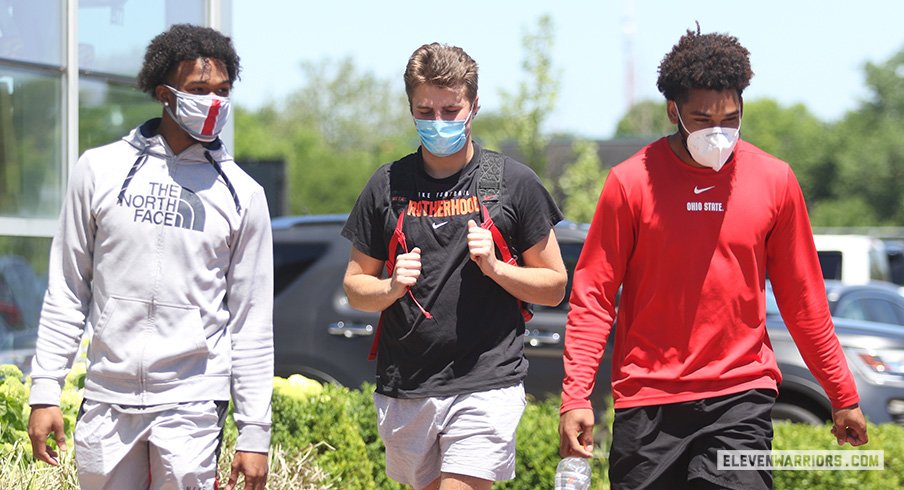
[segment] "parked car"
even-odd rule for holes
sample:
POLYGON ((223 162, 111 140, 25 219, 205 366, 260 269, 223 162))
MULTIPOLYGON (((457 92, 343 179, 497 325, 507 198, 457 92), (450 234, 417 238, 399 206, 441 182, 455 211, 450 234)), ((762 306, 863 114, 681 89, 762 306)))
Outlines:
POLYGON ((814 234, 814 240, 818 253, 824 280, 837 280, 851 284, 865 284, 871 281, 890 281, 892 277, 890 259, 885 242, 875 237, 864 235, 814 234))
MULTIPOLYGON (((869 420, 875 423, 893 422, 904 426, 904 330, 898 325, 851 319, 834 316, 835 330, 858 388, 861 408, 869 420)), ((810 423, 821 423, 831 418, 831 405, 824 392, 806 366, 781 317, 770 286, 767 282, 766 324, 770 340, 783 376, 783 381, 773 413, 773 419, 810 423)), ((846 305, 867 304, 861 295, 887 292, 887 288, 847 285, 831 281, 827 285, 830 307, 835 311, 846 305)))
POLYGON ((0 256, 0 364, 14 364, 27 374, 29 371, 36 344, 38 322, 45 286, 35 273, 30 265, 21 257, 14 255, 0 256))
POLYGON ((896 284, 879 281, 875 281, 865 284, 846 284, 839 281, 826 281, 826 286, 828 301, 833 317, 884 323, 895 324, 904 326, 904 297, 900 293, 900 289, 896 284))
MULTIPOLYGON (((375 380, 375 366, 367 357, 378 315, 351 309, 341 286, 350 251, 350 243, 339 235, 346 215, 280 217, 273 220, 275 275, 275 302, 274 321, 276 374, 282 376, 297 373, 319 380, 354 387, 375 380)), ((836 318, 836 330, 859 388, 864 412, 873 423, 894 422, 904 425, 904 330, 899 326, 836 318)), ((564 222, 555 229, 569 275, 566 300, 555 307, 535 307, 534 319, 527 324, 524 349, 531 365, 525 384, 527 392, 538 398, 559 395, 563 375, 562 354, 568 294, 571 288, 571 277, 587 233, 587 227, 564 222)), ((773 414, 775 419, 820 424, 832 417, 829 400, 804 363, 780 316, 769 288, 767 296, 767 330, 784 378, 773 414)), ((857 298, 862 292, 879 291, 871 286, 840 288, 829 282, 829 298, 836 311, 867 303, 857 298)), ((592 402, 601 410, 610 388, 612 336, 598 374, 592 402)))

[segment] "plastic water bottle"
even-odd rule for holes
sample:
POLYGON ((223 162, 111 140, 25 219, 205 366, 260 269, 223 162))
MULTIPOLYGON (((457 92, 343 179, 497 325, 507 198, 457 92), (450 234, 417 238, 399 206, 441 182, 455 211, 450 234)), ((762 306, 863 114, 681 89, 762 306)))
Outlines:
POLYGON ((557 466, 555 477, 555 490, 588 490, 590 486, 591 474, 591 469, 588 459, 580 457, 566 457, 561 460, 557 466))

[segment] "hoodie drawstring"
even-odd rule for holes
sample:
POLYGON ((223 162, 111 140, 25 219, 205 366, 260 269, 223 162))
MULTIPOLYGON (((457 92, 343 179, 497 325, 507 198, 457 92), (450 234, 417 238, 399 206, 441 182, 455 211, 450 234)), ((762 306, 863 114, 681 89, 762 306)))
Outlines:
MULTIPOLYGON (((134 176, 147 160, 149 155, 147 148, 141 150, 140 154, 136 159, 122 184, 117 200, 117 204, 121 205, 124 199, 126 191, 130 183, 134 176)), ((212 157, 208 151, 204 151, 204 156, 215 169, 220 177, 222 177, 234 201, 236 207, 236 211, 241 215, 241 209, 240 202, 235 189, 233 185, 223 171, 219 163, 212 157)))
POLYGON ((147 161, 148 155, 147 149, 145 148, 141 150, 139 155, 135 161, 122 184, 117 200, 117 205, 121 205, 130 182, 139 168, 147 161))
POLYGON ((234 200, 237 212, 241 215, 241 208, 238 196, 236 191, 233 185, 226 175, 223 171, 219 163, 212 157, 208 151, 205 151, 204 154, 205 157, 223 179, 234 200))

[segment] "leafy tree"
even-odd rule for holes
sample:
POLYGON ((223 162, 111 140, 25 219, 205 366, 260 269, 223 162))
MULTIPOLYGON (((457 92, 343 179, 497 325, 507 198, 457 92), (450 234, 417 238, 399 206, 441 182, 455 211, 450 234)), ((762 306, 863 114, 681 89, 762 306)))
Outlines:
POLYGON ((16 87, 8 89, 6 83, 0 83, 0 213, 8 216, 52 218, 58 215, 61 200, 59 162, 62 158, 59 142, 63 137, 61 133, 63 127, 58 113, 53 110, 61 104, 59 80, 45 78, 24 78, 20 81, 8 81, 16 87))
MULTIPOLYGON (((269 106, 253 111, 238 109, 236 116, 235 150, 238 161, 283 159, 287 165, 287 191, 290 213, 321 213, 348 212, 370 175, 379 165, 393 160, 415 149, 418 143, 401 80, 385 81, 356 69, 349 58, 338 62, 302 63, 305 84, 290 96, 282 107, 269 106)), ((522 66, 530 78, 521 83, 516 93, 502 93, 506 114, 480 112, 473 122, 474 137, 488 148, 500 149, 504 141, 514 140, 518 143, 520 157, 532 166, 541 177, 545 176, 547 136, 542 132, 542 123, 554 107, 558 82, 551 69, 552 23, 549 17, 541 17, 536 30, 525 35, 524 46, 527 52, 522 66)))
POLYGON ((528 31, 524 36, 522 44, 525 50, 525 58, 521 65, 528 77, 519 83, 517 91, 513 93, 503 90, 501 94, 506 113, 504 129, 508 136, 517 142, 520 155, 528 165, 532 167, 541 178, 548 178, 546 150, 550 139, 543 132, 543 124, 548 114, 554 110, 556 102, 559 84, 558 74, 554 71, 551 54, 554 38, 554 28, 552 19, 548 16, 543 16, 538 20, 536 31, 528 31))
POLYGON ((634 104, 618 123, 615 134, 615 138, 638 137, 663 136, 674 132, 675 126, 668 120, 665 101, 645 100, 634 104))
POLYGON ((785 108, 773 99, 759 99, 753 101, 745 102, 741 130, 742 138, 763 150, 789 163, 794 171, 809 202, 816 202, 832 197, 831 186, 835 172, 834 163, 830 156, 833 148, 827 143, 832 132, 830 126, 816 118, 803 104, 796 104, 785 108))
MULTIPOLYGON (((837 125, 834 153, 837 166, 837 176, 833 181, 832 192, 842 204, 859 198, 871 212, 863 214, 863 206, 850 210, 850 216, 860 216, 859 225, 901 225, 904 221, 904 199, 901 195, 901 184, 904 180, 904 143, 900 135, 904 122, 904 49, 882 64, 866 64, 866 82, 872 96, 858 110, 850 113, 837 125)), ((827 213, 827 221, 818 223, 824 225, 845 225, 836 213, 827 213)))
POLYGON ((812 207, 809 214, 811 222, 814 226, 839 227, 860 227, 880 222, 872 207, 863 196, 853 196, 845 199, 826 199, 816 202, 812 207))
POLYGON ((566 197, 564 202, 563 211, 566 217, 572 221, 582 223, 590 222, 593 216, 603 183, 608 173, 608 169, 604 169, 597 153, 597 146, 593 141, 585 140, 578 140, 572 145, 577 159, 565 171, 559 181, 559 187, 566 197))
POLYGON ((490 112, 481 110, 473 119, 471 127, 474 140, 484 147, 496 151, 501 151, 503 143, 510 139, 505 128, 507 122, 507 117, 497 112, 490 112))
POLYGON ((236 156, 239 161, 250 159, 281 159, 287 163, 287 189, 289 213, 348 213, 370 176, 379 165, 393 160, 413 150, 417 141, 401 80, 393 81, 380 80, 370 73, 357 70, 349 58, 338 62, 327 60, 316 63, 304 63, 301 67, 305 75, 305 84, 288 97, 282 108, 268 106, 255 111, 239 110, 236 116, 236 156))
POLYGON ((80 89, 79 126, 79 152, 116 141, 140 124, 151 118, 161 117, 162 109, 161 104, 136 88, 112 83, 104 84, 93 82, 80 89))

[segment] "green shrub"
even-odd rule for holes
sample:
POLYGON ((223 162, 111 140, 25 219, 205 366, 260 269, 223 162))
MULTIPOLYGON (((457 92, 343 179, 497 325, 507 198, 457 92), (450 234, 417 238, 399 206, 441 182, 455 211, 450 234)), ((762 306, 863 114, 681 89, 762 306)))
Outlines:
MULTIPOLYGON (((356 391, 330 385, 316 386, 303 378, 274 379, 271 471, 267 488, 330 489, 400 489, 404 487, 385 476, 385 449, 377 433, 376 414, 372 399, 374 386, 369 384, 356 391)), ((777 450, 804 449, 884 450, 885 471, 774 471, 775 488, 779 490, 802 489, 832 490, 850 488, 866 490, 904 488, 904 427, 889 424, 869 426, 870 444, 856 448, 837 446, 828 426, 776 424, 773 447, 777 450)), ((26 431, 29 408, 27 404, 28 384, 22 382, 22 373, 12 366, 0 366, 0 486, 5 490, 68 490, 78 488, 71 444, 60 468, 34 462, 26 431)), ((517 431, 516 480, 495 485, 501 489, 530 489, 551 488, 558 457, 558 398, 529 402, 517 431)), ((610 407, 605 419, 597 422, 598 444, 592 464, 594 490, 608 489, 607 466, 608 439, 606 429, 611 426, 612 412, 610 407)), ((84 368, 76 368, 68 378, 63 393, 62 407, 70 441, 84 381, 84 368)), ((220 460, 221 483, 228 477, 237 431, 230 419, 225 427, 223 455, 220 460)))
MULTIPOLYGON (((287 489, 298 490, 321 490, 332 487, 328 482, 330 476, 323 471, 314 463, 315 450, 312 446, 307 451, 289 450, 273 445, 269 453, 269 474, 267 482, 267 488, 277 490, 287 489)), ((224 441, 223 450, 218 465, 219 488, 224 488, 231 471, 231 464, 234 454, 234 440, 224 441)), ((243 476, 238 476, 237 489, 242 489, 244 480, 243 476)))
POLYGON ((375 385, 371 383, 364 383, 360 390, 350 391, 350 413, 359 429, 359 433, 365 445, 368 460, 372 466, 374 484, 377 489, 386 490, 399 490, 407 488, 385 475, 385 447, 378 434, 376 409, 373 400, 375 385))
POLYGON ((27 431, 27 423, 29 408, 27 404, 27 389, 22 380, 22 373, 17 367, 10 365, 2 365, 0 369, 0 455, 11 452, 17 442, 28 440, 27 431))
POLYGON ((834 437, 830 434, 831 425, 818 426, 784 423, 776 423, 773 450, 884 450, 885 470, 819 470, 815 471, 795 470, 773 470, 774 483, 777 490, 807 489, 832 490, 853 488, 866 490, 893 489, 904 489, 904 428, 893 424, 868 425, 869 443, 855 448, 849 445, 838 446, 834 437))
POLYGON ((272 443, 288 450, 305 451, 313 445, 316 449, 315 461, 318 466, 332 477, 330 484, 340 488, 368 489, 375 488, 373 477, 374 473, 352 409, 357 406, 352 400, 353 396, 349 389, 332 385, 325 385, 321 393, 309 396, 302 396, 284 391, 277 386, 273 394, 272 406, 273 412, 272 443))
MULTIPOLYGON (((495 488, 519 490, 531 490, 553 487, 556 467, 560 460, 558 431, 560 399, 556 397, 552 397, 538 402, 529 398, 529 402, 521 419, 516 434, 516 472, 514 480, 497 484, 495 488)), ((595 457, 591 459, 592 479, 592 489, 609 489, 607 476, 608 466, 606 456, 608 452, 608 438, 603 438, 603 446, 595 446, 594 453, 595 457)), ((605 431, 607 420, 597 421, 596 429, 605 431)))

